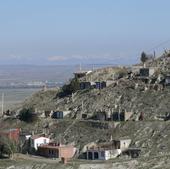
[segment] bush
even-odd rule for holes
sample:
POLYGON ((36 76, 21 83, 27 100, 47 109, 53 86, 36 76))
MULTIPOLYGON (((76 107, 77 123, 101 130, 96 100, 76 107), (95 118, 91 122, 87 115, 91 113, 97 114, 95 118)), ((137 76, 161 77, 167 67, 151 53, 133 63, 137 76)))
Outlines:
POLYGON ((69 84, 67 84, 62 87, 62 91, 60 93, 61 98, 63 95, 63 97, 69 95, 70 95, 75 92, 79 90, 80 88, 80 83, 78 79, 79 78, 75 78, 71 80, 69 84))
POLYGON ((141 58, 140 58, 142 63, 145 63, 148 59, 148 58, 145 52, 142 52, 141 54, 141 58))
POLYGON ((22 121, 28 122, 32 122, 36 121, 38 117, 37 116, 35 113, 32 112, 34 112, 32 108, 28 109, 25 108, 21 110, 19 114, 19 119, 22 121))

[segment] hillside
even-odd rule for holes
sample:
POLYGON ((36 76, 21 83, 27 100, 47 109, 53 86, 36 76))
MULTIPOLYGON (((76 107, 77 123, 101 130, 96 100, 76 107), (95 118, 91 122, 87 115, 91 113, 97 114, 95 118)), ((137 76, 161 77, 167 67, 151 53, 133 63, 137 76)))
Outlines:
POLYGON ((102 68, 94 70, 93 71, 93 72, 80 79, 80 81, 99 81, 114 80, 124 76, 126 73, 127 75, 127 69, 124 67, 104 67, 106 68, 102 68))
MULTIPOLYGON (((121 169, 137 169, 135 168, 144 169, 149 169, 147 168, 156 169, 154 168, 160 169, 164 168, 167 169, 169 168, 170 150, 170 145, 169 141, 170 137, 170 122, 158 121, 149 121, 137 122, 131 121, 124 123, 119 124, 115 129, 111 128, 109 129, 97 128, 90 125, 90 122, 86 121, 77 121, 74 126, 70 127, 70 129, 65 136, 65 141, 71 143, 73 142, 80 151, 82 150, 83 146, 91 142, 102 141, 109 141, 111 134, 113 137, 113 139, 123 137, 128 137, 132 139, 132 146, 138 147, 142 149, 142 153, 140 158, 135 159, 131 159, 124 156, 117 158, 113 160, 105 161, 95 161, 77 160, 75 159, 65 166, 58 164, 54 164, 54 160, 52 163, 48 160, 41 160, 41 161, 37 159, 31 160, 28 159, 23 161, 22 158, 16 160, 15 162, 7 160, 1 161, 1 167, 5 169, 11 166, 18 168, 16 169, 24 168, 22 169, 29 168, 43 169, 52 168, 63 168, 84 169, 88 169, 92 168, 101 169, 105 168, 108 169, 115 169, 117 166, 121 169)), ((6 127, 10 124, 11 127, 20 127, 24 130, 36 131, 35 128, 40 130, 36 132, 40 132, 41 132, 44 127, 44 123, 50 123, 50 131, 56 139, 61 137, 66 129, 73 121, 67 120, 63 120, 57 121, 55 120, 45 119, 31 125, 21 122, 13 120, 8 119, 3 122, 4 126, 2 127, 6 127)), ((1 123, 2 126, 2 120, 1 123)))
MULTIPOLYGON (((79 154, 77 154, 76 158, 82 153, 84 147, 93 142, 106 142, 111 139, 126 138, 132 139, 131 147, 139 148, 142 150, 141 157, 137 159, 131 159, 120 156, 119 158, 106 162, 99 162, 100 164, 97 162, 91 162, 87 165, 88 162, 75 159, 67 167, 77 168, 81 169, 98 168, 114 169, 116 167, 123 169, 127 168, 132 169, 138 168, 140 169, 155 168, 160 169, 169 167, 170 151, 170 122, 167 117, 170 113, 170 88, 162 85, 159 79, 159 76, 169 74, 169 56, 164 56, 164 55, 152 61, 147 63, 147 67, 155 67, 157 68, 154 74, 148 78, 146 84, 146 79, 140 78, 139 75, 128 77, 129 68, 107 68, 96 70, 90 74, 85 78, 79 79, 82 81, 93 78, 94 81, 114 80, 114 83, 101 90, 95 89, 79 90, 71 96, 60 97, 61 89, 57 89, 42 91, 36 93, 26 100, 24 102, 21 108, 33 108, 38 112, 43 114, 44 111, 58 110, 63 111, 69 110, 71 113, 63 119, 57 120, 55 119, 40 117, 38 121, 31 124, 22 122, 15 118, 7 118, 2 120, 0 124, 0 128, 7 128, 10 123, 10 127, 19 127, 26 131, 33 131, 36 133, 40 133, 47 129, 52 139, 61 141, 64 143, 73 143, 78 149, 79 154), (131 118, 127 121, 118 122, 103 120, 95 120, 95 116, 101 113, 101 112, 107 114, 116 112, 119 108, 120 111, 132 112, 131 118), (139 117, 143 111, 143 120, 139 122, 139 117), (82 119, 82 114, 87 114, 87 119, 82 119), (116 75, 116 80, 113 75, 116 75)), ((23 166, 19 162, 15 165, 23 166)), ((39 167, 43 169, 42 163, 39 167)), ((33 169, 34 165, 31 164, 33 169)), ((44 169, 48 168, 44 166, 44 169)))
POLYGON ((158 81, 158 77, 162 75, 169 74, 169 70, 170 66, 169 62, 169 57, 165 57, 164 55, 151 62, 147 63, 148 66, 152 67, 156 66, 157 68, 154 76, 147 81, 154 81, 155 85, 151 83, 151 87, 140 79, 136 78, 129 79, 127 76, 128 69, 124 68, 107 68, 96 70, 84 78, 80 79, 82 81, 86 79, 92 79, 92 81, 113 80, 116 82, 101 90, 94 89, 90 90, 81 90, 75 93, 73 97, 69 96, 61 98, 56 95, 61 91, 48 91, 44 92, 42 91, 33 95, 32 97, 24 102, 23 107, 33 107, 39 110, 60 110, 64 111, 67 110, 71 110, 71 116, 79 115, 85 112, 90 118, 97 113, 102 111, 106 113, 110 111, 114 113, 118 109, 114 107, 120 106, 120 109, 133 112, 133 119, 137 118, 141 112, 143 112, 146 120, 154 120, 160 116, 164 116, 169 113, 170 105, 170 94, 168 86, 163 90, 159 89, 160 86, 157 86, 158 81), (117 80, 113 79, 118 76, 117 80))

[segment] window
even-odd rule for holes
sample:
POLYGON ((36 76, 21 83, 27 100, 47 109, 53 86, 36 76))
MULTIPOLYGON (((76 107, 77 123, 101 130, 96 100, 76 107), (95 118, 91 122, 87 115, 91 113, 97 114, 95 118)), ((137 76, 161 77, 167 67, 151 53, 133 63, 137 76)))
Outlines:
POLYGON ((44 139, 44 144, 46 144, 46 139, 44 139))

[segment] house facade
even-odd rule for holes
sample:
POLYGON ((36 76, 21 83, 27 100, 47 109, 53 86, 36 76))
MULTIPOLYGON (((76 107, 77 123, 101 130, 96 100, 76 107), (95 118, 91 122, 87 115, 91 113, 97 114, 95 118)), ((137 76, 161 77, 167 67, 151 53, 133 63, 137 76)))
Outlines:
POLYGON ((70 111, 56 111, 54 112, 53 112, 51 117, 57 119, 62 119, 70 113, 70 111))
POLYGON ((9 138, 9 139, 14 141, 17 142, 19 141, 20 133, 20 129, 19 128, 16 128, 12 129, 8 129, 0 131, 0 136, 9 138))
POLYGON ((106 81, 101 81, 103 82, 95 82, 96 84, 96 89, 102 89, 107 87, 106 81))
POLYGON ((113 112, 113 113, 110 111, 106 112, 99 112, 95 115, 93 119, 103 121, 107 120, 108 121, 127 121, 132 117, 133 113, 134 112, 121 111, 123 112, 113 112))
POLYGON ((93 82, 80 82, 80 90, 91 89, 91 88, 95 88, 95 83, 93 82))
POLYGON ((86 155, 86 159, 91 160, 108 160, 114 158, 115 158, 120 155, 120 154, 128 149, 131 143, 131 139, 119 139, 117 140, 113 140, 109 142, 101 143, 97 145, 94 144, 94 145, 89 148, 87 146, 86 155))
POLYGON ((109 85, 113 83, 114 82, 108 81, 109 82, 105 81, 103 81, 99 82, 101 81, 95 82, 83 81, 85 82, 80 82, 80 88, 81 90, 90 89, 95 89, 93 88, 97 89, 101 89, 105 88, 109 85))
POLYGON ((34 136, 30 137, 30 144, 31 148, 35 148, 33 149, 37 150, 39 146, 46 144, 48 144, 50 141, 50 139, 46 137, 40 136, 34 136))
POLYGON ((120 113, 118 112, 113 113, 112 118, 113 121, 127 121, 132 117, 133 113, 134 112, 130 112, 125 111, 121 112, 120 113))
POLYGON ((41 156, 43 156, 49 158, 62 158, 69 159, 73 157, 75 155, 76 149, 74 146, 70 145, 63 145, 55 143, 51 143, 47 144, 41 145, 38 147, 37 153, 41 156))
POLYGON ((148 77, 152 76, 155 72, 155 69, 153 68, 140 68, 139 71, 140 77, 148 77))
POLYGON ((112 150, 107 149, 93 148, 95 149, 91 149, 87 150, 87 154, 86 152, 87 158, 86 156, 87 160, 107 160, 115 158, 121 154, 121 150, 120 149, 116 149, 112 150))

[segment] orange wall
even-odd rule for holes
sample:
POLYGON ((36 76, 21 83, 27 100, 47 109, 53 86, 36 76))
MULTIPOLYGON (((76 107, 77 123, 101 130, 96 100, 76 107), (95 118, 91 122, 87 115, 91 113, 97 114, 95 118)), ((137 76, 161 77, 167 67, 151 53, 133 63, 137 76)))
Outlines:
POLYGON ((70 146, 71 147, 60 147, 60 157, 68 158, 72 158, 73 157, 75 152, 74 151, 74 147, 70 146))

